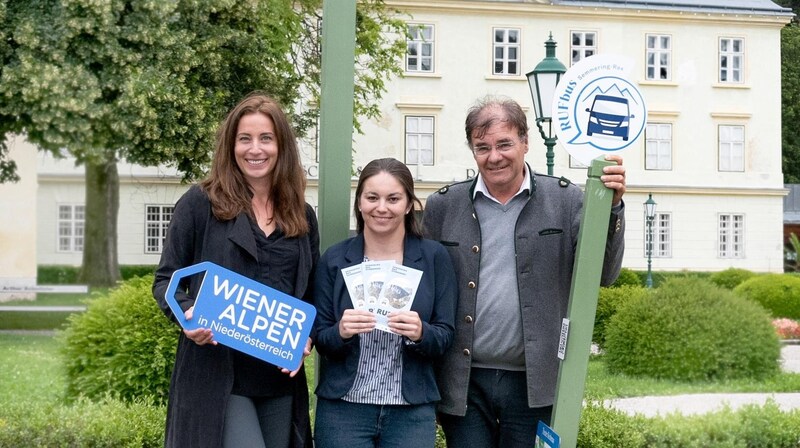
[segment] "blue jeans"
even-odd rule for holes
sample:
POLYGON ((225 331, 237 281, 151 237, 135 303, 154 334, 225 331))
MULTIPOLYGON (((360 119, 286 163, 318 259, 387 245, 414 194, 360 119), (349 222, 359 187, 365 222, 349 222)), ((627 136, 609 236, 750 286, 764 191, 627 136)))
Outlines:
POLYGON ((435 447, 435 405, 431 403, 418 405, 379 405, 352 403, 342 400, 333 400, 318 398, 316 410, 314 439, 316 448, 386 448, 435 447))
POLYGON ((535 439, 537 426, 540 420, 549 425, 553 406, 533 408, 528 407, 526 376, 525 371, 513 371, 492 369, 472 368, 470 374, 470 383, 468 393, 466 415, 462 417, 445 414, 439 414, 439 421, 444 431, 448 448, 469 448, 473 447, 490 448, 503 448, 532 447, 535 439))

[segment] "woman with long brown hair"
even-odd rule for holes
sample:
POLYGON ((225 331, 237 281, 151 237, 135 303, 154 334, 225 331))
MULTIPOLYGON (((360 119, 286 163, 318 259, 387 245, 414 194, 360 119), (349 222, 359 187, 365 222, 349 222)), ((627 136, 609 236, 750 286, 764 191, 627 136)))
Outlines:
MULTIPOLYGON (((209 261, 290 295, 310 301, 313 294, 313 272, 319 256, 319 237, 315 212, 304 200, 306 181, 293 131, 279 104, 262 93, 252 93, 231 110, 219 128, 211 171, 206 179, 188 190, 176 204, 155 278, 153 293, 164 313, 175 321, 164 297, 172 272, 203 261, 209 261)), ((209 328, 182 331, 171 380, 165 440, 166 447, 302 447, 311 445, 307 387, 303 367, 291 372, 216 343, 209 328)), ((200 279, 196 275, 180 286, 176 297, 187 319, 191 319, 200 279)))

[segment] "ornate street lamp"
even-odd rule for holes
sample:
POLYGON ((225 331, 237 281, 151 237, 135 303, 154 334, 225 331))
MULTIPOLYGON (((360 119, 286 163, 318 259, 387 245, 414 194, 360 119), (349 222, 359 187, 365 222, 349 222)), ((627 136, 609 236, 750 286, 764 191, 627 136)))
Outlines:
POLYGON ((649 193, 648 198, 644 203, 647 223, 647 242, 646 246, 647 256, 647 269, 646 288, 652 288, 653 283, 652 279, 651 262, 653 247, 653 227, 656 211, 656 203, 652 198, 652 193, 649 193))
POLYGON ((557 85, 562 75, 566 72, 566 68, 555 56, 556 43, 550 32, 549 39, 545 42, 546 56, 532 71, 526 74, 533 101, 536 118, 536 124, 545 143, 548 175, 553 175, 554 154, 553 149, 556 143, 557 137, 554 132, 552 124, 552 103, 557 85), (544 130, 543 123, 547 123, 547 134, 544 130))

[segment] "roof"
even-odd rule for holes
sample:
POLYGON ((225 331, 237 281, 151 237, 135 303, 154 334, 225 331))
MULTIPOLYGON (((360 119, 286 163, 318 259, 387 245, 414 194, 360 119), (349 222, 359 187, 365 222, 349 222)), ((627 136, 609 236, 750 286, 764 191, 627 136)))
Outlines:
POLYGON ((715 0, 692 1, 687 0, 565 0, 551 0, 554 5, 634 9, 665 10, 710 13, 748 14, 792 17, 793 13, 791 9, 780 6, 769 0, 729 0, 725 1, 715 0))

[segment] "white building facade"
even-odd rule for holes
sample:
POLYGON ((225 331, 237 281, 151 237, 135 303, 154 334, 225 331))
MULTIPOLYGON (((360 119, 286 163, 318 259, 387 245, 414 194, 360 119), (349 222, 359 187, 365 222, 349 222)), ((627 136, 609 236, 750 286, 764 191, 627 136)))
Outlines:
MULTIPOLYGON (((633 79, 648 102, 647 134, 624 152, 628 187, 625 197, 627 222, 625 268, 646 270, 646 223, 643 204, 650 193, 658 205, 654 228, 653 270, 719 271, 733 266, 760 272, 783 272, 782 203, 784 194, 781 153, 780 29, 791 19, 791 12, 765 0, 709 1, 678 7, 674 1, 552 1, 387 0, 388 5, 408 14, 410 37, 403 77, 390 80, 381 105, 382 117, 362 123, 364 134, 354 137, 356 170, 375 158, 394 157, 407 163, 416 177, 418 193, 423 200, 442 186, 476 175, 476 165, 465 143, 464 120, 469 106, 486 94, 512 97, 528 111, 530 129, 528 161, 536 171, 546 172, 545 147, 534 124, 532 101, 525 75, 544 57, 544 42, 551 33, 558 46, 555 54, 566 66, 592 54, 613 53, 633 59, 635 66, 633 79)), ((187 188, 170 170, 120 165, 119 263, 123 264, 157 264, 160 246, 174 203, 187 188)), ((84 170, 40 154, 38 168, 36 259, 38 264, 81 264, 84 170)), ((560 146, 556 146, 554 173, 581 185, 586 181, 586 168, 577 166, 560 146)), ((303 142, 303 162, 309 177, 308 202, 317 205, 318 154, 313 143, 303 142)))

